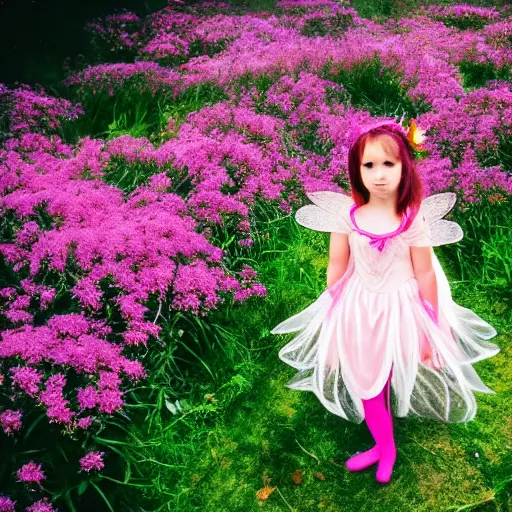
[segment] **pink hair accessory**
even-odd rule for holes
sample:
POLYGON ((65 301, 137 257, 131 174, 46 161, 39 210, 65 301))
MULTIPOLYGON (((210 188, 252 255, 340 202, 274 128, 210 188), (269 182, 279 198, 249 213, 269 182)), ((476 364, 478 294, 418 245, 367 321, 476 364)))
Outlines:
POLYGON ((403 124, 405 113, 398 122, 393 119, 381 119, 380 121, 376 121, 373 119, 369 122, 356 125, 353 127, 349 135, 349 147, 352 147, 361 135, 381 126, 388 126, 392 129, 401 133, 407 137, 412 147, 417 150, 423 149, 422 143, 425 141, 425 130, 419 128, 414 119, 410 120, 409 125, 406 129, 403 124))

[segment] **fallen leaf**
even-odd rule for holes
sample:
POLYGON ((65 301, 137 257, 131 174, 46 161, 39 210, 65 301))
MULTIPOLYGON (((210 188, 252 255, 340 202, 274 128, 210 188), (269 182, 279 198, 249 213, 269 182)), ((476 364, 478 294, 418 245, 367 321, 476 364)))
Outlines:
POLYGON ((316 472, 318 473, 314 473, 314 476, 318 479, 323 481, 324 479, 325 481, 325 475, 322 473, 320 472, 316 472))
POLYGON ((258 500, 264 501, 268 499, 271 494, 275 491, 276 487, 272 487, 266 486, 265 487, 257 491, 257 496, 258 500))
POLYGON ((295 484, 298 485, 302 484, 303 480, 303 472, 300 470, 296 470, 292 476, 292 479, 295 484))

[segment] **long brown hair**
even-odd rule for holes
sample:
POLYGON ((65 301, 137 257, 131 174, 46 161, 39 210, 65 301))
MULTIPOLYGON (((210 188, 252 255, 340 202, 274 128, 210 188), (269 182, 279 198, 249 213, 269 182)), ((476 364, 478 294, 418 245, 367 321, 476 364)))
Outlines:
POLYGON ((357 206, 362 206, 369 201, 370 193, 362 181, 360 170, 362 158, 367 141, 371 141, 384 136, 391 138, 398 148, 399 158, 402 164, 402 175, 398 190, 396 209, 400 216, 405 215, 410 208, 411 214, 406 225, 408 227, 418 212, 424 196, 423 186, 417 170, 413 150, 405 134, 391 125, 382 125, 362 134, 350 148, 348 156, 348 171, 351 188, 352 197, 357 206))

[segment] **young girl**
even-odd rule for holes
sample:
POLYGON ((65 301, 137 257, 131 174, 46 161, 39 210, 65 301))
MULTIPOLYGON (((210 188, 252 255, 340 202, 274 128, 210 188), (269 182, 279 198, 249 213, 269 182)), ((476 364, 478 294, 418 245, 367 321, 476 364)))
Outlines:
POLYGON ((467 422, 475 417, 477 406, 473 392, 494 393, 479 378, 472 365, 499 352, 499 346, 486 341, 496 335, 496 330, 470 310, 457 305, 452 299, 447 279, 431 247, 459 241, 463 235, 459 224, 440 219, 453 208, 457 195, 450 193, 438 194, 422 200, 422 184, 415 167, 411 129, 407 133, 398 123, 385 121, 354 133, 348 159, 348 167, 352 198, 340 193, 325 191, 306 194, 314 204, 298 209, 296 217, 298 223, 308 228, 331 233, 327 277, 327 288, 317 300, 304 310, 276 326, 271 333, 300 333, 278 352, 280 359, 300 371, 286 385, 292 389, 313 391, 328 411, 359 424, 364 418, 376 445, 346 461, 347 470, 360 471, 378 462, 376 480, 382 484, 390 481, 396 457, 392 416, 405 417, 409 413, 446 422, 467 422), (395 394, 391 404, 391 388, 395 394))

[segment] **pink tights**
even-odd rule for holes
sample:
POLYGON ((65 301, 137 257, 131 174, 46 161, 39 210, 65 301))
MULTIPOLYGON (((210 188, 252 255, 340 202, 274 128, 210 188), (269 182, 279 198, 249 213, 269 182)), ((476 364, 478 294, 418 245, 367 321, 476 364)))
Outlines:
POLYGON ((387 483, 390 481, 396 457, 396 450, 393 433, 393 424, 390 406, 390 377, 383 389, 377 396, 368 400, 362 400, 367 425, 376 443, 374 447, 367 451, 358 454, 347 460, 346 466, 349 471, 360 471, 378 462, 379 462, 376 474, 376 480, 381 483, 387 483))

